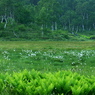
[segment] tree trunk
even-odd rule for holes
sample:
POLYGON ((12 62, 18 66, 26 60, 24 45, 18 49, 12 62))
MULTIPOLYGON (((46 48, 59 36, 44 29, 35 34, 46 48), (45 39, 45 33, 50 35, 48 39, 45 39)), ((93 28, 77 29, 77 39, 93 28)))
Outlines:
POLYGON ((74 26, 72 26, 72 31, 74 31, 74 26))
POLYGON ((44 26, 42 23, 41 30, 42 32, 41 33, 42 38, 44 35, 44 30, 43 32, 44 26))
POLYGON ((69 21, 69 31, 70 29, 70 25, 71 23, 69 19, 69 21))
POLYGON ((52 21, 51 30, 54 31, 54 26, 52 21))
POLYGON ((93 27, 95 30, 95 24, 93 22, 93 27))
POLYGON ((78 26, 77 25, 76 32, 76 34, 79 30, 78 26))
POLYGON ((2 16, 2 18, 1 23, 5 23, 4 26, 5 29, 7 25, 7 20, 6 16, 2 16))
POLYGON ((55 21, 55 30, 57 30, 57 23, 55 21))
POLYGON ((82 27, 83 32, 85 29, 83 24, 82 27))

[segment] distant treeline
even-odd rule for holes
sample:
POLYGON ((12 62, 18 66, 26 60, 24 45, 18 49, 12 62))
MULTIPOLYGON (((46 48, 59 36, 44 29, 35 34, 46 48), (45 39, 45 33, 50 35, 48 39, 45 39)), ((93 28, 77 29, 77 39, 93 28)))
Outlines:
POLYGON ((1 20, 0 26, 0 30, 4 29, 8 27, 15 28, 14 26, 21 25, 26 25, 30 27, 35 30, 36 29, 40 29, 44 31, 48 29, 53 31, 58 29, 72 31, 78 32, 85 31, 90 31, 95 30, 95 0, 0 0, 0 22, 1 20))

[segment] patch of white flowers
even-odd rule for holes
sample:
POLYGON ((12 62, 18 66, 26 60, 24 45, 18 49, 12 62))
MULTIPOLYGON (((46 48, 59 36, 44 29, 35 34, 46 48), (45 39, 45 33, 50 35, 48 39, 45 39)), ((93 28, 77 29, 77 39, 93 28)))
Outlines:
POLYGON ((2 53, 3 57, 7 60, 10 60, 9 55, 10 53, 7 51, 3 51, 2 53))
MULTIPOLYGON (((44 60, 48 60, 50 58, 62 60, 64 61, 66 56, 68 56, 68 60, 72 60, 72 59, 74 60, 70 63, 73 64, 71 65, 76 64, 75 59, 76 59, 78 64, 79 62, 81 65, 84 64, 84 65, 88 64, 84 61, 83 62, 82 64, 82 59, 84 58, 84 60, 85 60, 93 56, 95 56, 95 50, 82 50, 80 51, 76 50, 62 51, 57 51, 57 53, 53 51, 45 51, 45 52, 38 50, 40 51, 26 50, 21 50, 21 51, 16 53, 16 54, 21 56, 21 58, 26 58, 33 57, 34 58, 35 56, 35 61, 39 55, 39 58, 44 58, 44 60)), ((2 54, 4 58, 4 59, 9 60, 10 60, 11 53, 7 51, 3 51, 2 54)), ((13 51, 16 52, 15 48, 13 51)))

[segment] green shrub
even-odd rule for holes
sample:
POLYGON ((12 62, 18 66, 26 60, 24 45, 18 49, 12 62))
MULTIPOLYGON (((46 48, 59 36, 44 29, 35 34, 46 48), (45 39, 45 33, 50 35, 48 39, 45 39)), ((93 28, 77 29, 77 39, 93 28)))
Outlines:
POLYGON ((95 41, 95 35, 91 35, 90 38, 90 39, 94 39, 95 41))
POLYGON ((9 95, 39 95, 53 95, 51 94, 56 95, 94 95, 95 93, 95 77, 87 78, 76 73, 73 73, 69 71, 61 71, 53 73, 42 73, 34 70, 30 71, 24 70, 24 71, 17 73, 14 72, 14 73, 10 75, 7 72, 5 75, 1 74, 0 77, 0 94, 3 93, 3 95, 6 90, 9 95))
POLYGON ((4 23, 0 23, 0 30, 4 30, 4 23))
POLYGON ((26 26, 23 24, 19 24, 21 25, 17 25, 15 28, 15 31, 20 32, 18 31, 24 32, 22 31, 26 31, 26 26))

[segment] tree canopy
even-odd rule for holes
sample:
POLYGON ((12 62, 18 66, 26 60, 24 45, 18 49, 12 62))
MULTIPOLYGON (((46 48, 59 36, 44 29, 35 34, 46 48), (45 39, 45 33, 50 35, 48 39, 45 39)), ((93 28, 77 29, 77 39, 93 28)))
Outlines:
POLYGON ((0 17, 1 23, 4 23, 4 28, 5 28, 9 25, 14 23, 18 24, 22 24, 27 25, 27 26, 32 24, 32 28, 34 28, 36 25, 36 28, 43 29, 43 31, 48 29, 53 31, 58 29, 65 30, 72 32, 72 31, 76 32, 89 31, 95 30, 95 0, 0 0, 0 17))

